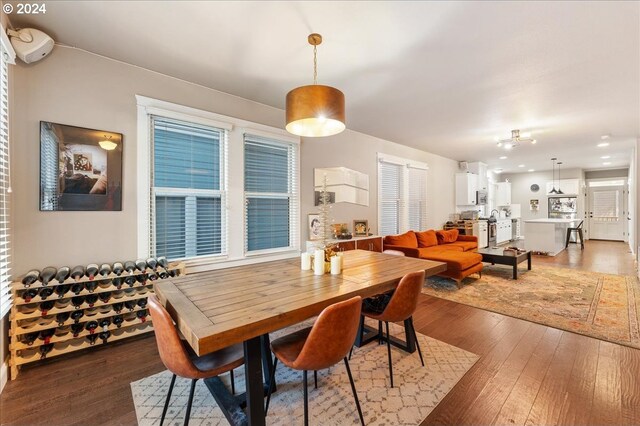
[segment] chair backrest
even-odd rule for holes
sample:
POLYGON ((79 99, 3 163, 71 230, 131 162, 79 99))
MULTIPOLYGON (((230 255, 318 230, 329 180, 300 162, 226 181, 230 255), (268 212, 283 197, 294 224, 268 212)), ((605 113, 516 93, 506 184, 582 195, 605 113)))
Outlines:
POLYGON ((577 227, 574 229, 581 229, 583 225, 584 221, 581 221, 577 227))
POLYGON ((324 309, 319 316, 313 326, 302 349, 292 367, 301 370, 321 370, 336 364, 345 358, 353 344, 358 330, 362 304, 362 299, 359 295, 350 299, 332 305, 324 309))
POLYGON ((154 332, 156 337, 156 341, 160 357, 164 365, 173 373, 179 376, 187 378, 199 378, 199 372, 192 362, 186 350, 170 315, 166 309, 159 301, 155 295, 148 296, 148 305, 153 322, 154 332))
POLYGON ((425 270, 406 274, 401 280, 393 294, 389 302, 381 315, 385 321, 394 322, 403 321, 412 316, 417 307, 418 299, 425 281, 425 270))

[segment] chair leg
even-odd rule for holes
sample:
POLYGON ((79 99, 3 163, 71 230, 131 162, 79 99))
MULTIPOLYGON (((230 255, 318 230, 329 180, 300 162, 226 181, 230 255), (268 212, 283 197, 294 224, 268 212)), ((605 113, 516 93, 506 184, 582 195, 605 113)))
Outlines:
POLYGON ((353 350, 353 346, 352 346, 349 353, 348 358, 350 361, 352 356, 353 350))
POLYGON ((304 426, 308 426, 308 399, 307 378, 307 370, 303 370, 303 381, 304 403, 304 426))
POLYGON ((176 376, 177 375, 173 374, 169 388, 165 404, 163 410, 160 422, 160 426, 163 424, 166 414, 169 405, 170 399, 174 385, 175 384, 176 376))
POLYGON ((571 230, 569 229, 567 229, 566 238, 565 249, 568 248, 570 240, 571 234, 571 230))
POLYGON ((229 371, 230 376, 231 388, 232 395, 235 395, 235 386, 234 373, 233 369, 229 371))
POLYGON ((265 418, 266 416, 268 411, 270 399, 273 390, 273 386, 275 375, 278 359, 277 357, 274 357, 273 369, 270 373, 270 375, 268 391, 265 409, 265 418))
POLYGON ((425 366, 422 353, 419 344, 418 340, 417 333, 414 326, 412 317, 410 317, 411 327, 414 337, 415 344, 418 351, 421 362, 423 367, 425 366))
POLYGON ((582 229, 579 229, 578 231, 580 239, 581 249, 582 250, 584 250, 584 240, 583 233, 582 229))
POLYGON ((343 358, 350 382, 358 413, 362 426, 366 425, 365 424, 359 401, 354 382, 350 369, 349 364, 347 358, 343 358))
POLYGON ((389 366, 390 378, 391 386, 393 389, 393 377, 392 362, 391 349, 390 340, 389 323, 385 321, 386 327, 387 340, 388 358, 389 366))
POLYGON ((382 325, 382 321, 379 321, 378 327, 379 339, 379 344, 381 345, 383 342, 383 334, 382 325))
POLYGON ((318 386, 317 385, 317 370, 314 370, 314 387, 316 390, 318 386))
POLYGON ((185 416, 185 420, 184 425, 187 426, 189 422, 192 405, 194 394, 196 384, 198 379, 192 379, 192 380, 189 397, 185 416))

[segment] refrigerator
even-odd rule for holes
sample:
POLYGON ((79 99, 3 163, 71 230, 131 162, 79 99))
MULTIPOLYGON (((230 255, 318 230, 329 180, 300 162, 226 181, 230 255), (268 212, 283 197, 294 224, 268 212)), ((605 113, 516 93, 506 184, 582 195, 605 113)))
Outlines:
POLYGON ((548 217, 558 219, 577 219, 577 197, 548 197, 548 217))

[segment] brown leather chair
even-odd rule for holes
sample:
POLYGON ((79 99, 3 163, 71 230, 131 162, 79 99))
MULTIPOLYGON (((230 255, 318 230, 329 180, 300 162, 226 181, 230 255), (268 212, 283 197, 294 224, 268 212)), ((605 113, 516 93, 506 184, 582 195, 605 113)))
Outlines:
MULTIPOLYGON (((379 332, 382 336, 382 322, 386 323, 386 336, 391 387, 393 387, 393 375, 389 326, 389 322, 399 322, 407 320, 411 329, 407 331, 413 334, 422 365, 424 366, 424 362, 414 326, 412 316, 416 309, 418 300, 425 278, 425 271, 420 271, 407 274, 401 280, 384 310, 382 313, 369 312, 365 310, 362 312, 362 316, 370 318, 379 322, 379 332)), ((361 326, 361 333, 363 328, 361 326)))
MULTIPOLYGON (((315 371, 328 368, 336 364, 342 359, 345 365, 361 423, 364 426, 364 421, 352 375, 346 355, 349 351, 356 336, 361 312, 362 299, 359 295, 345 301, 334 304, 324 309, 312 326, 277 339, 270 344, 275 357, 269 384, 273 383, 278 360, 290 368, 303 371, 304 407, 304 425, 308 426, 308 404, 307 373, 310 369, 315 371)), ((272 390, 270 384, 265 410, 265 417, 267 412, 272 390)))
POLYGON ((176 376, 192 379, 184 425, 188 424, 196 384, 197 380, 218 376, 227 372, 232 373, 234 368, 241 366, 244 362, 244 352, 241 344, 234 345, 200 357, 196 355, 188 345, 182 341, 171 317, 165 308, 152 294, 148 299, 148 305, 153 321, 155 335, 160 357, 163 363, 173 374, 160 423, 162 425, 167 411, 176 376))

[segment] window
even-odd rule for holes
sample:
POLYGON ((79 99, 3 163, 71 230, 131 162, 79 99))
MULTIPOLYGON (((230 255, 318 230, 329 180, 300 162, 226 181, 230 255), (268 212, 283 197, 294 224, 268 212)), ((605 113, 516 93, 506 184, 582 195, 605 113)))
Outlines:
POLYGON ((14 64, 15 55, 6 36, 4 28, 0 25, 0 32, 2 36, 0 44, 0 166, 0 320, 8 313, 11 306, 11 299, 10 286, 11 282, 10 267, 10 229, 9 225, 10 203, 9 144, 9 88, 8 63, 14 64))
POLYGON ((191 258, 201 256, 221 255, 226 253, 226 211, 223 207, 226 201, 225 165, 226 143, 226 130, 156 116, 152 116, 153 161, 152 180, 152 196, 151 223, 153 228, 152 237, 152 252, 159 256, 165 256, 170 259, 191 258))
POLYGON ((416 162, 381 154, 378 154, 378 197, 379 211, 378 215, 379 231, 381 235, 399 234, 411 230, 423 230, 427 228, 427 176, 428 168, 426 164, 416 162))
POLYGON ((250 134, 244 134, 244 178, 245 200, 245 252, 258 252, 263 250, 291 248, 297 232, 298 215, 297 166, 297 144, 279 141, 250 134))

